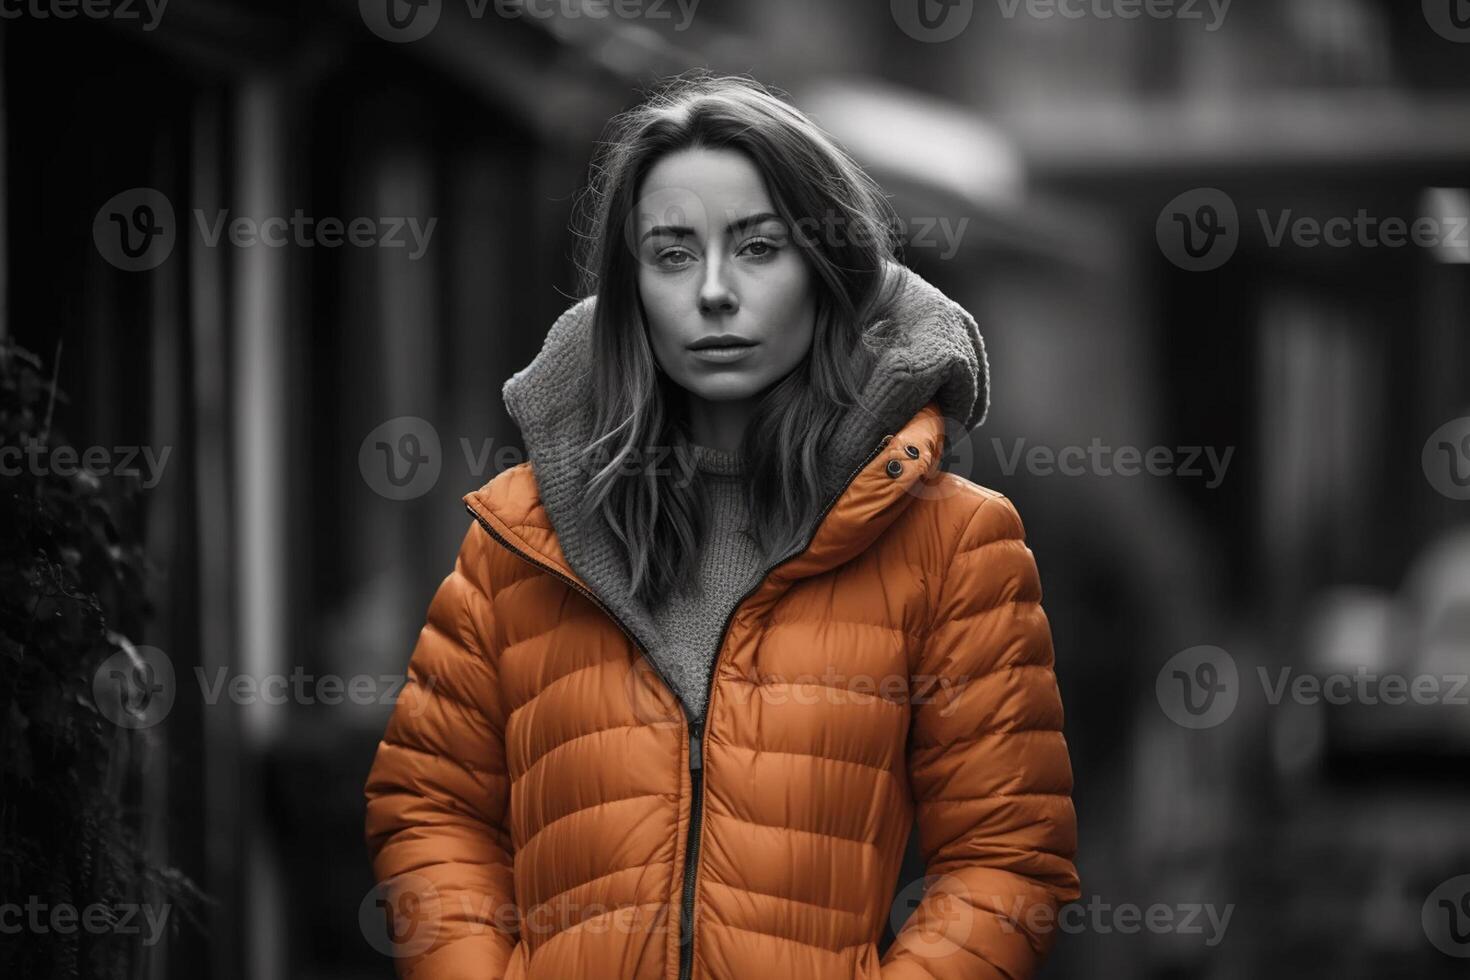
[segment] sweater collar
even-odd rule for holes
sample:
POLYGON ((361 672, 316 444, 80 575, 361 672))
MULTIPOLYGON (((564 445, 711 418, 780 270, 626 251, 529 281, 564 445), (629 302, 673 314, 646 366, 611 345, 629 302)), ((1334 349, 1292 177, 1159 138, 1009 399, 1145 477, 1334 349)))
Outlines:
MULTIPOLYGON (((894 263, 891 270, 903 280, 892 314, 898 323, 897 342, 882 352, 862 391, 862 411, 850 411, 840 422, 824 453, 818 481, 832 506, 810 532, 810 546, 768 575, 767 586, 777 587, 836 566, 859 553, 936 479, 945 437, 962 437, 983 421, 988 409, 988 367, 983 341, 973 316, 911 270, 894 263)), ((619 546, 604 523, 579 517, 578 503, 584 477, 576 459, 577 448, 590 440, 592 417, 584 395, 590 370, 590 335, 595 296, 576 302, 554 322, 537 357, 503 384, 503 396, 509 412, 521 430, 532 466, 512 480, 495 480, 464 498, 467 505, 515 546, 550 564, 607 606, 657 662, 662 642, 649 611, 635 599, 619 546)))
POLYGON ((747 461, 743 455, 737 451, 726 450, 694 444, 690 446, 693 457, 693 466, 700 473, 716 477, 739 477, 743 472, 747 461))

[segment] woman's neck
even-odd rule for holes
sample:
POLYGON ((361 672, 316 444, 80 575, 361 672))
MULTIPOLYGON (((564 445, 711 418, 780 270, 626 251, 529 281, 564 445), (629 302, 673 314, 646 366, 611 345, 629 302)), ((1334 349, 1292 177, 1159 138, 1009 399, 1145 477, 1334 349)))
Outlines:
POLYGON ((758 398, 749 398, 719 401, 709 400, 690 395, 688 399, 688 419, 690 438, 694 444, 729 452, 737 452, 749 422, 758 404, 758 398))

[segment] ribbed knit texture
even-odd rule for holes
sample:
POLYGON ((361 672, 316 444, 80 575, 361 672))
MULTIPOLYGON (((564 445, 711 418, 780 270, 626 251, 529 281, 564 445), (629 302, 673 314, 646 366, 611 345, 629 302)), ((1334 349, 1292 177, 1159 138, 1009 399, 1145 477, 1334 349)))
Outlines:
POLYGON ((725 620, 763 567, 763 554, 748 529, 749 515, 743 471, 744 458, 736 453, 702 446, 691 446, 698 480, 703 484, 709 500, 708 525, 700 551, 696 579, 687 590, 663 597, 649 610, 668 648, 670 681, 684 693, 691 716, 702 718, 706 708, 709 678, 717 654, 725 620))
MULTIPOLYGON (((586 397, 592 365, 592 316, 597 298, 589 296, 572 305, 555 321, 535 359, 505 382, 502 391, 508 411, 521 429, 543 504, 565 559, 669 680, 686 707, 706 694, 697 656, 689 666, 688 646, 671 646, 649 610, 634 596, 625 551, 604 522, 583 518, 577 506, 586 477, 578 454, 591 438, 594 412, 586 397), (675 679, 699 678, 693 687, 675 679)), ((988 368, 983 340, 973 316, 911 270, 895 263, 890 270, 902 279, 902 292, 892 316, 899 326, 900 342, 883 353, 863 387, 859 408, 846 414, 820 453, 818 481, 826 497, 837 494, 885 435, 895 432, 932 399, 961 436, 983 421, 989 404, 988 368)), ((815 534, 815 524, 802 532, 815 534)))

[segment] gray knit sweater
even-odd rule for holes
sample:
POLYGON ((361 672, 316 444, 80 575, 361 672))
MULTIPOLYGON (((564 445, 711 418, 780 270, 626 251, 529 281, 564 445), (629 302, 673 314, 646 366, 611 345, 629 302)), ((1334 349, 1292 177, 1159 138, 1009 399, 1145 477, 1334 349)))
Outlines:
POLYGON ((749 518, 742 455, 705 446, 692 446, 695 469, 708 494, 709 504, 707 534, 700 550, 697 578, 690 589, 663 597, 649 610, 670 651, 669 679, 683 694, 692 717, 702 718, 705 712, 709 678, 721 642, 724 623, 741 597, 755 584, 755 576, 762 570, 764 556, 748 527, 749 518))

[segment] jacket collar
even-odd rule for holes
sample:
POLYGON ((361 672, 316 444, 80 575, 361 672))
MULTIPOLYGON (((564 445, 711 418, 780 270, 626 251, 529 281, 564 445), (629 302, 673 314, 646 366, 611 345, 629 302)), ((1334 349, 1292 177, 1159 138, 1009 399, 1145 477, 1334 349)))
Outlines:
MULTIPOLYGON (((936 493, 933 485, 944 476, 939 466, 945 447, 946 425, 937 401, 931 401, 896 433, 888 434, 873 447, 873 456, 857 471, 820 522, 806 550, 782 563, 770 576, 770 583, 788 583, 826 571, 856 557, 902 514, 912 499, 936 493), (896 461, 896 476, 888 468, 896 461), (913 445, 917 458, 907 448, 913 445)), ((514 548, 612 606, 591 581, 578 574, 561 543, 538 491, 537 479, 531 469, 520 467, 501 475, 462 499, 472 512, 514 548)))
MULTIPOLYGON (((827 499, 837 498, 810 536, 810 546, 770 574, 760 591, 783 588, 799 578, 817 574, 859 555, 936 478, 946 432, 958 438, 983 421, 988 408, 988 368, 984 344, 973 316, 911 270, 895 263, 889 270, 903 281, 892 316, 899 321, 898 342, 884 351, 864 387, 860 410, 847 413, 824 452, 820 481, 827 499), (889 462, 898 461, 897 476, 888 474, 889 462)), ((601 521, 580 519, 577 505, 582 487, 575 452, 590 439, 592 415, 585 401, 590 365, 593 296, 573 305, 556 320, 536 358, 504 384, 503 397, 524 438, 531 464, 502 474, 463 499, 479 519, 519 551, 549 567, 605 605, 657 663, 663 642, 647 609, 634 598, 618 544, 601 521)))

